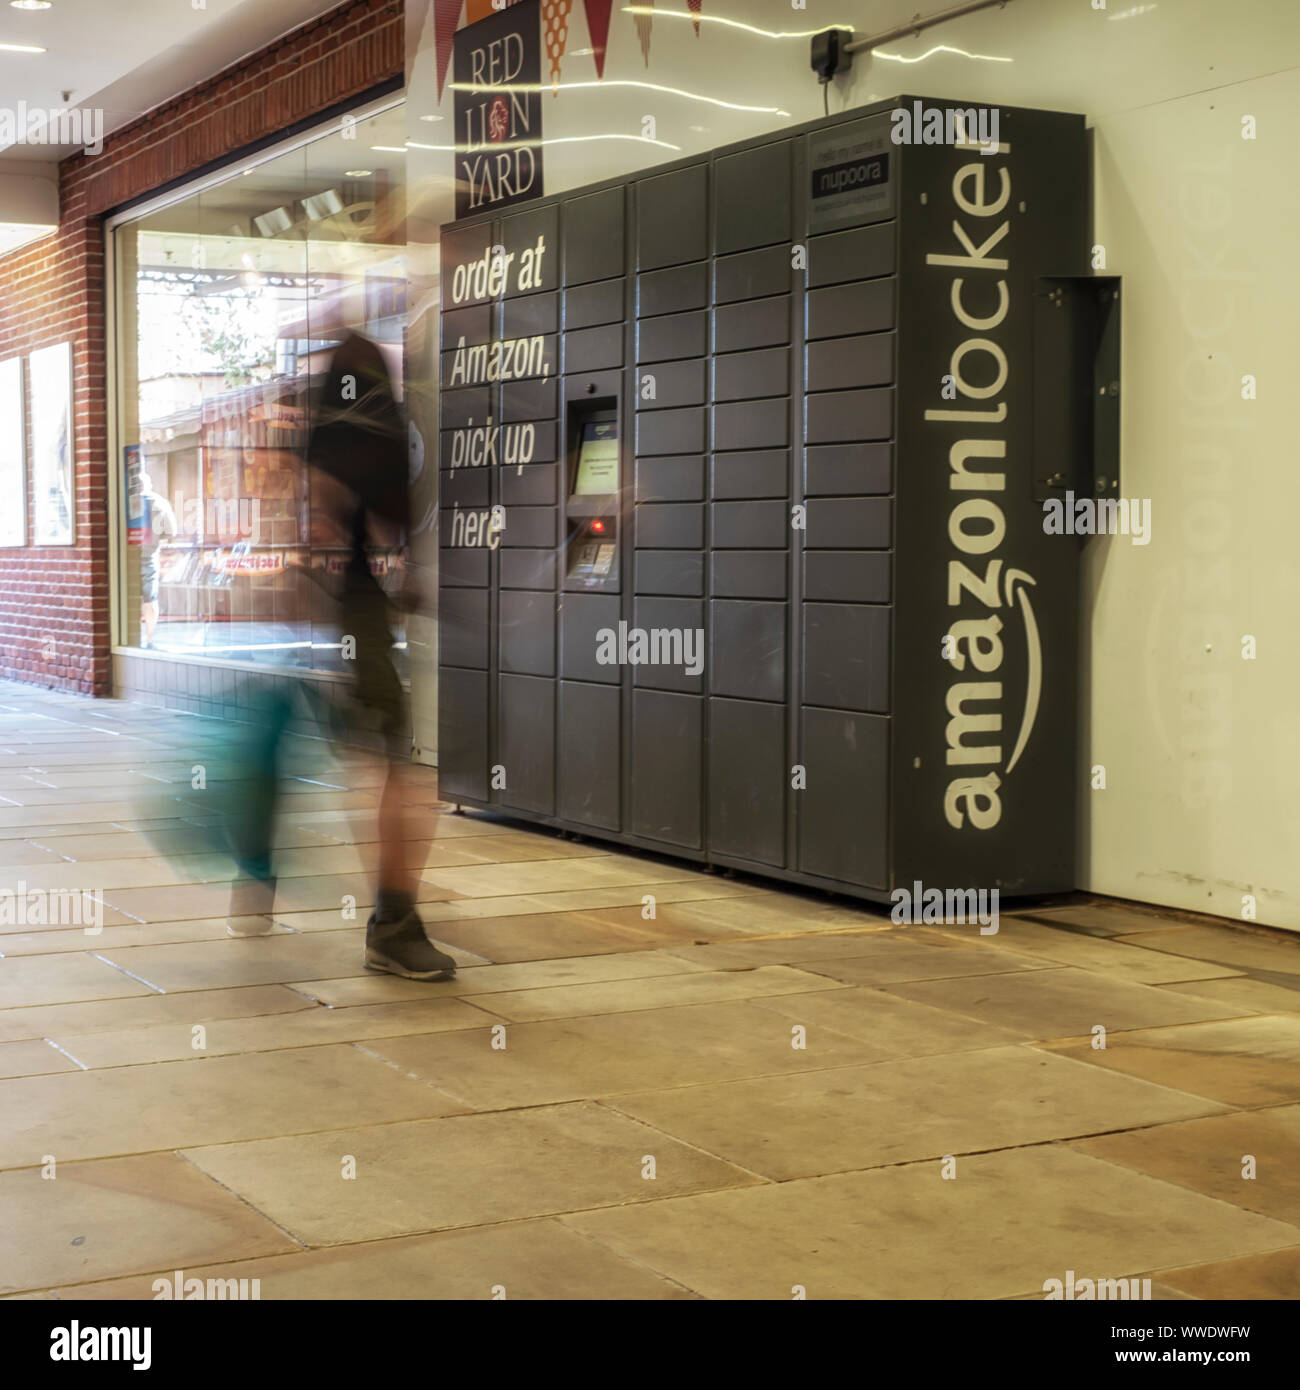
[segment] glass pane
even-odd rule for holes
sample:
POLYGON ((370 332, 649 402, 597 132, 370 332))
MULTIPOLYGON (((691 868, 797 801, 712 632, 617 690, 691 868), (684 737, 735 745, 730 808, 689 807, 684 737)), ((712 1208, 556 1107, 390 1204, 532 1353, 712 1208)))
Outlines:
MULTIPOLYGON (((305 208, 308 214, 307 247, 310 287, 304 343, 300 344, 313 391, 322 386, 332 349, 349 329, 379 344, 399 399, 403 395, 406 305, 404 109, 400 106, 364 121, 350 123, 307 147, 305 208)), ((368 540, 371 569, 388 592, 402 588, 403 538, 393 527, 372 521, 368 540)), ((318 669, 344 670, 337 620, 324 590, 315 588, 312 634, 314 663, 318 669)), ((347 562, 347 547, 317 546, 311 560, 318 569, 338 569, 347 562)), ((407 678, 406 641, 399 614, 394 613, 395 665, 403 679, 407 678)))
POLYGON ((307 544, 305 474, 300 460, 307 416, 293 356, 285 350, 284 326, 303 319, 308 288, 305 225, 301 212, 306 154, 299 149, 205 191, 201 200, 202 238, 209 268, 222 277, 207 289, 207 302, 195 316, 202 344, 218 368, 205 379, 199 483, 202 499, 202 534, 197 543, 204 555, 205 600, 187 637, 207 655, 284 666, 310 666, 309 602, 301 572, 292 565, 293 552, 307 544))
MULTIPOLYGON (((347 552, 312 553, 309 475, 304 462, 313 398, 344 329, 360 331, 381 345, 400 396, 405 323, 404 116, 399 106, 376 118, 344 122, 342 128, 117 230, 119 411, 126 492, 122 639, 170 653, 291 667, 342 669, 336 618, 326 590, 311 581, 306 564, 341 567, 347 552)), ((401 586, 401 537, 389 530, 371 534, 371 565, 387 589, 401 586)), ((404 633, 397 629, 399 669, 406 674, 404 633)))

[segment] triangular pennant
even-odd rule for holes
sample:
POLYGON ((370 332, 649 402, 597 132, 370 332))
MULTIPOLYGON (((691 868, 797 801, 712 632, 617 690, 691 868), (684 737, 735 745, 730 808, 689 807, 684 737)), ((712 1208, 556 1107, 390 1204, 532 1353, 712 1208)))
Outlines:
POLYGON ((499 3, 495 0, 466 0, 467 6, 465 24, 467 26, 494 15, 522 1, 520 0, 504 0, 504 3, 499 3))
POLYGON ((454 39, 462 9, 463 0, 434 0, 435 32, 435 50, 438 100, 441 102, 447 72, 453 51, 454 39))
POLYGON ((613 0, 584 0, 584 4, 598 78, 603 78, 613 0))
POLYGON ((550 61, 550 73, 553 91, 553 96, 557 95, 561 69, 561 60, 567 48, 568 26, 573 0, 543 0, 543 38, 546 51, 550 61))
MULTIPOLYGON (((649 14, 642 14, 638 13, 634 17, 639 41, 645 65, 648 69, 649 61, 653 16, 649 14)), ((644 4, 649 8, 653 8, 654 0, 644 0, 644 4)))

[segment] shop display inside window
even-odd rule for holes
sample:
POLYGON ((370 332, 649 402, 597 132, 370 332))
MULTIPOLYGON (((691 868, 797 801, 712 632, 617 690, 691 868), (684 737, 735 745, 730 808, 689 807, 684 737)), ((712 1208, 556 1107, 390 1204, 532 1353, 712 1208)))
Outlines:
MULTIPOLYGON (((328 582, 347 566, 349 547, 311 535, 311 481, 304 457, 316 402, 333 349, 347 330, 358 330, 379 344, 400 391, 406 306, 406 269, 400 169, 354 169, 355 149, 335 134, 123 227, 117 232, 126 315, 119 340, 126 575, 123 635, 128 643, 170 654, 321 669, 340 668, 340 640, 328 582)), ((370 568, 387 590, 402 587, 403 536, 378 532, 368 536, 370 568)), ((372 119, 374 144, 391 143, 379 123, 402 124, 400 107, 372 119)))

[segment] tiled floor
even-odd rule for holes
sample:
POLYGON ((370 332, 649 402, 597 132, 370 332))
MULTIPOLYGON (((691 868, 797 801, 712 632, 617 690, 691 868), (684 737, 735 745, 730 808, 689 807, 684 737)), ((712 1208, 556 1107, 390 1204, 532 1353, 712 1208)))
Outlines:
POLYGON ((223 860, 191 851, 180 800, 213 727, 196 716, 0 685, 0 893, 101 895, 102 928, 70 920, 0 920, 0 1294, 19 1297, 151 1298, 158 1277, 259 1279, 261 1298, 792 1298, 1026 1298, 1063 1275, 1149 1278, 1161 1298, 1293 1298, 1300 1294, 1300 943, 1101 902, 1004 915, 996 937, 961 927, 894 927, 881 912, 539 833, 488 817, 451 815, 427 770, 412 777, 413 839, 430 933, 462 966, 455 982, 420 984, 364 971, 360 927, 373 898, 375 768, 356 755, 309 759, 283 801, 277 933, 248 941, 225 934, 223 860))

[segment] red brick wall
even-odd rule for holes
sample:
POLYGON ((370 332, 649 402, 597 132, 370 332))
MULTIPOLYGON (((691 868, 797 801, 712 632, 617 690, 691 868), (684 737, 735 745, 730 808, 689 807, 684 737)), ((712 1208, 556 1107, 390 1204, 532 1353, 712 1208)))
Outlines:
POLYGON ((100 156, 75 155, 60 165, 61 224, 57 234, 0 260, 0 361, 66 340, 73 343, 76 489, 76 545, 0 551, 0 676, 89 694, 106 695, 111 691, 104 289, 103 212, 258 142, 404 72, 404 21, 401 0, 351 0, 106 138, 100 156))
MULTIPOLYGON (((0 676, 89 693, 107 693, 109 681, 108 576, 105 484, 103 272, 102 236, 95 222, 84 215, 85 197, 64 185, 62 196, 62 224, 57 234, 20 253, 0 259, 0 360, 68 339, 73 343, 76 544, 72 547, 35 547, 0 550, 0 676)), ((29 537, 34 524, 30 475, 27 500, 29 537)))

